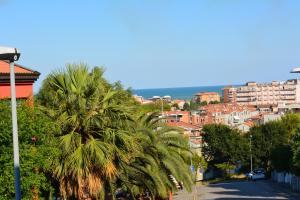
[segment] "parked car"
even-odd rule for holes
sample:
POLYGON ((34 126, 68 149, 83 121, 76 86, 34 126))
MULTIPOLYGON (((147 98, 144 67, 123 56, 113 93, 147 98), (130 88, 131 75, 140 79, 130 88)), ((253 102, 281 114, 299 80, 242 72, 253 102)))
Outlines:
POLYGON ((249 180, 253 180, 254 181, 260 179, 264 179, 266 178, 265 171, 264 169, 260 168, 258 169, 256 169, 251 172, 248 174, 247 173, 247 177, 249 180))

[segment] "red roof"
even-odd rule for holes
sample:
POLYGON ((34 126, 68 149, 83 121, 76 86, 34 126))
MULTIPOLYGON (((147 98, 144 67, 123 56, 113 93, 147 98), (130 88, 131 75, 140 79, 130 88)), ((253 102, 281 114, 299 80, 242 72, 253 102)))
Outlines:
POLYGON ((168 122, 167 125, 175 127, 187 128, 194 129, 199 129, 200 127, 195 125, 183 122, 168 122))
MULTIPOLYGON (((29 73, 33 74, 31 73, 35 73, 37 72, 30 69, 24 67, 18 64, 15 64, 15 71, 16 75, 18 73, 29 73)), ((5 74, 9 74, 10 72, 10 67, 8 62, 4 61, 0 61, 0 73, 5 74)))
POLYGON ((235 104, 227 103, 221 103, 219 104, 211 104, 204 106, 201 107, 201 111, 205 111, 208 114, 216 113, 229 114, 233 112, 237 112, 246 111, 246 110, 252 112, 252 111, 256 111, 256 109, 254 106, 246 105, 235 104))
POLYGON ((173 101, 175 102, 173 103, 177 103, 177 104, 181 103, 185 103, 185 100, 181 100, 177 99, 173 101))
POLYGON ((255 125, 256 124, 252 121, 247 121, 242 124, 249 126, 247 127, 251 127, 255 125))
MULTIPOLYGON (((16 77, 15 75, 16 81, 17 82, 31 82, 37 80, 40 74, 39 72, 38 72, 22 66, 18 64, 14 64, 15 71, 16 77)), ((0 61, 0 82, 3 83, 9 83, 10 79, 10 66, 9 62, 5 61, 0 61)))
POLYGON ((163 113, 163 114, 168 115, 189 115, 189 112, 187 111, 166 111, 164 112, 163 113))

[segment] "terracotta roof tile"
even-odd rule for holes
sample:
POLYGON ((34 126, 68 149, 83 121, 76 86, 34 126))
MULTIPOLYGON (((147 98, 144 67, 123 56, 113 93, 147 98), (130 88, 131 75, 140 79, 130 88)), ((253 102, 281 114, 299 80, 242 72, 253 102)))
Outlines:
POLYGON ((189 115, 189 112, 187 111, 166 111, 162 113, 165 115, 176 115, 174 114, 179 115, 189 115))
MULTIPOLYGON (((37 73, 39 74, 38 72, 27 68, 15 63, 15 73, 18 74, 33 74, 37 73)), ((10 67, 8 62, 6 61, 0 61, 0 73, 3 74, 9 74, 10 72, 10 67)))
POLYGON ((168 122, 167 125, 170 126, 175 127, 188 128, 195 129, 199 129, 200 127, 195 125, 183 122, 168 122))

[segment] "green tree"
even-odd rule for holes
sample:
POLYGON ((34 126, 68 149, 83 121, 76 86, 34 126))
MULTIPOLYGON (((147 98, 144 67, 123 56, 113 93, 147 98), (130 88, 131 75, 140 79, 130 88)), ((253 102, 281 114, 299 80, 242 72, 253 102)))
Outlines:
POLYGON ((205 125, 202 130, 203 132, 203 140, 204 144, 203 151, 204 156, 211 166, 215 166, 215 164, 227 163, 231 164, 235 164, 239 161, 244 162, 247 160, 247 155, 249 155, 249 148, 247 140, 240 133, 240 132, 225 125, 219 124, 211 124, 209 125, 205 125))
MULTIPOLYGON (((18 117, 20 152, 20 167, 21 179, 22 199, 36 199, 51 196, 55 189, 55 182, 51 176, 51 161, 57 152, 57 150, 54 145, 55 141, 52 134, 52 131, 55 127, 51 120, 40 111, 38 107, 28 107, 24 101, 24 103, 20 102, 17 112, 18 112, 18 117)), ((13 156, 12 144, 11 111, 8 102, 2 101, 0 104, 0 122, 1 126, 0 135, 0 166, 1 170, 0 181, 1 188, 0 189, 0 199, 13 199, 15 195, 14 194, 13 156)))
POLYGON ((300 174, 300 129, 299 129, 296 131, 291 143, 292 153, 292 158, 291 163, 292 161, 291 171, 295 174, 299 176, 300 174))
POLYGON ((208 166, 207 162, 206 161, 203 156, 198 155, 200 154, 194 153, 193 152, 192 161, 192 165, 193 165, 195 169, 202 168, 204 170, 206 170, 208 166))
MULTIPOLYGON (((90 71, 86 65, 81 64, 68 65, 66 69, 52 73, 44 82, 40 94, 36 96, 49 117, 54 121, 58 128, 54 131, 59 153, 52 160, 53 173, 59 184, 61 195, 65 198, 71 198, 82 199, 87 198, 100 199, 113 198, 117 189, 127 192, 135 199, 140 195, 148 193, 153 197, 163 198, 167 197, 169 191, 175 191, 176 187, 170 176, 183 183, 187 190, 191 189, 192 182, 189 164, 191 156, 187 139, 180 130, 165 126, 153 111, 152 107, 148 110, 134 101, 129 90, 124 90, 120 83, 109 84, 103 77, 103 69, 96 67, 90 71)), ((155 105, 160 108, 161 104, 155 105)))
POLYGON ((212 101, 210 102, 208 103, 210 104, 220 104, 220 101, 212 101))
POLYGON ((208 105, 207 101, 203 101, 199 103, 199 106, 204 106, 208 105))
POLYGON ((177 111, 179 109, 179 105, 177 103, 173 103, 175 104, 172 104, 172 106, 170 106, 176 108, 177 111))
POLYGON ((171 174, 177 181, 182 182, 185 188, 189 191, 191 190, 192 178, 189 165, 191 156, 187 139, 180 130, 168 127, 161 123, 160 122, 159 118, 157 118, 155 113, 148 115, 144 115, 139 118, 137 129, 140 136, 140 143, 143 149, 124 169, 124 171, 121 182, 127 186, 125 187, 132 195, 134 197, 138 194, 145 193, 147 190, 153 198, 155 197, 166 198, 168 194, 168 191, 176 191, 176 184, 170 179, 171 174))
POLYGON ((216 168, 220 169, 223 173, 223 176, 228 177, 230 176, 230 171, 234 170, 235 169, 235 165, 230 164, 229 162, 227 162, 223 163, 215 164, 216 168))
POLYGON ((272 167, 277 171, 281 172, 282 171, 291 171, 292 163, 292 158, 293 154, 291 145, 285 144, 287 145, 279 145, 273 148, 271 152, 270 158, 272 167))
POLYGON ((64 70, 52 73, 43 84, 40 101, 48 115, 58 124, 59 130, 56 134, 58 137, 58 146, 60 153, 57 160, 53 163, 54 167, 54 174, 60 184, 60 188, 61 194, 65 197, 75 197, 79 199, 90 198, 103 198, 114 192, 114 187, 112 183, 116 178, 118 170, 125 163, 129 161, 133 152, 138 149, 134 134, 131 127, 132 119, 128 105, 123 103, 124 99, 120 99, 120 96, 126 96, 126 93, 120 93, 121 88, 117 85, 113 86, 106 81, 103 77, 103 68, 94 67, 90 72, 85 64, 66 65, 68 67, 64 70))
POLYGON ((297 113, 289 113, 291 114, 287 114, 281 117, 281 120, 278 121, 281 122, 284 127, 285 132, 287 132, 288 138, 290 140, 292 139, 298 130, 300 125, 300 115, 297 113))
POLYGON ((249 138, 251 134, 252 136, 252 145, 253 163, 254 167, 263 167, 267 169, 268 169, 272 166, 270 166, 271 160, 271 154, 273 150, 274 149, 278 148, 282 145, 286 145, 289 141, 288 136, 288 132, 281 120, 277 120, 279 121, 273 121, 251 128, 249 132, 246 136, 249 138))
POLYGON ((199 108, 201 105, 202 104, 194 101, 190 101, 190 111, 195 110, 199 110, 199 108))
POLYGON ((208 164, 206 160, 205 160, 203 156, 201 156, 197 153, 194 152, 192 158, 192 164, 196 172, 195 175, 196 178, 198 176, 198 172, 200 168, 201 169, 205 171, 206 169, 207 171, 208 165, 208 164))
MULTIPOLYGON (((155 101, 157 102, 146 104, 138 105, 137 110, 138 113, 148 113, 157 112, 161 112, 162 109, 162 105, 161 101, 155 101)), ((169 111, 171 110, 171 106, 168 104, 167 103, 163 103, 163 110, 165 111, 169 111)))
POLYGON ((190 109, 190 104, 186 102, 185 102, 183 106, 183 110, 185 111, 189 111, 191 108, 190 109))

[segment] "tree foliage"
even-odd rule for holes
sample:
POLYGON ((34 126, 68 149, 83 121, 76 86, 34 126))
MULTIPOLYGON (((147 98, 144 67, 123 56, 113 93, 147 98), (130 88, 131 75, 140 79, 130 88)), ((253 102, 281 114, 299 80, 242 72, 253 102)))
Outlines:
POLYGON ((263 167, 267 169, 275 169, 279 171, 287 171, 291 170, 291 165, 292 149, 291 145, 295 134, 298 129, 300 122, 298 114, 288 114, 284 116, 279 120, 272 121, 253 127, 247 135, 248 138, 252 134, 252 143, 253 161, 254 167, 263 167))
POLYGON ((156 196, 166 198, 168 194, 168 191, 176 191, 176 185, 170 178, 171 174, 177 181, 182 182, 186 189, 190 192, 192 183, 192 178, 189 166, 191 154, 189 150, 189 147, 187 139, 178 129, 171 128, 161 124, 155 113, 149 115, 142 115, 139 119, 137 129, 140 136, 140 144, 142 145, 142 149, 131 163, 125 166, 124 173, 120 178, 126 189, 128 191, 135 196, 142 193, 149 192, 152 198, 156 196))
MULTIPOLYGON (((161 112, 162 108, 162 103, 161 101, 157 101, 153 103, 150 103, 146 104, 138 105, 138 110, 137 108, 138 113, 142 114, 145 113, 143 114, 154 112, 161 112)), ((168 103, 164 102, 163 105, 163 111, 169 111, 171 110, 171 106, 168 103)))
MULTIPOLYGON (((50 167, 52 158, 56 156, 57 150, 54 146, 54 139, 51 135, 53 128, 55 128, 54 124, 40 111, 38 107, 29 107, 24 103, 20 102, 17 112, 18 112, 18 120, 20 151, 20 169, 21 177, 22 199, 34 199, 40 196, 51 196, 55 189, 55 183, 53 186, 53 180, 51 177, 51 167, 50 167)), ((11 119, 10 106, 9 102, 3 101, 5 102, 0 102, 0 122, 1 126, 0 135, 0 166, 1 170, 0 181, 1 188, 0 189, 0 199, 13 199, 14 197, 13 153, 12 146, 12 134, 11 119)))
POLYGON ((249 147, 246 139, 241 136, 240 132, 225 125, 219 124, 211 124, 209 125, 205 125, 202 130, 203 132, 203 140, 204 144, 203 151, 205 157, 208 162, 212 165, 223 163, 235 164, 239 161, 245 161, 249 152, 249 147))
POLYGON ((188 163, 190 156, 187 140, 179 130, 167 127, 159 121, 156 114, 140 114, 160 108, 160 104, 154 104, 154 107, 146 108, 137 104, 132 98, 130 90, 124 90, 120 83, 110 84, 103 77, 103 68, 96 67, 91 70, 84 64, 68 65, 66 69, 52 73, 44 82, 38 98, 46 113, 59 127, 54 134, 58 142, 56 147, 60 150, 57 159, 53 159, 53 173, 60 186, 60 194, 66 198, 96 198, 100 199, 113 198, 117 189, 121 189, 129 194, 134 198, 139 195, 149 193, 153 197, 165 198, 169 191, 177 190, 170 177, 171 175, 184 184, 186 188, 190 189, 192 183, 188 163))

